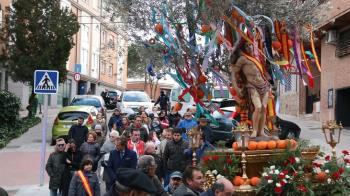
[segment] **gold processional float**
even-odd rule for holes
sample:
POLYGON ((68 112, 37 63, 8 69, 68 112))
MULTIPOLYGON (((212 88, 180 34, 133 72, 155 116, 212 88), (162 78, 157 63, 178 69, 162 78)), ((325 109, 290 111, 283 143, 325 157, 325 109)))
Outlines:
MULTIPOLYGON (((239 148, 240 149, 219 149, 212 152, 220 156, 221 155, 232 154, 240 159, 240 174, 244 180, 249 179, 249 177, 257 176, 261 176, 264 167, 266 167, 271 160, 275 160, 281 157, 281 156, 285 151, 285 149, 281 149, 255 150, 247 150, 247 147, 250 141, 260 140, 264 140, 264 138, 255 138, 251 137, 253 131, 248 125, 242 125, 233 129, 239 148)), ((336 153, 335 146, 339 143, 342 127, 341 122, 338 126, 335 121, 328 121, 323 123, 322 130, 324 134, 326 141, 332 148, 333 158, 336 157, 336 153)), ((197 127, 190 130, 188 133, 190 140, 190 144, 193 153, 192 158, 192 165, 196 165, 197 160, 196 157, 196 150, 199 146, 201 130, 197 127)), ((301 150, 302 158, 303 158, 311 163, 315 158, 319 152, 320 148, 319 146, 312 146, 301 150)), ((250 185, 244 184, 240 186, 235 186, 235 194, 245 196, 256 195, 256 188, 250 185)), ((216 178, 211 171, 207 171, 204 175, 205 179, 205 188, 208 189, 216 182, 216 178)), ((296 143, 290 150, 296 150, 298 144, 296 143)))

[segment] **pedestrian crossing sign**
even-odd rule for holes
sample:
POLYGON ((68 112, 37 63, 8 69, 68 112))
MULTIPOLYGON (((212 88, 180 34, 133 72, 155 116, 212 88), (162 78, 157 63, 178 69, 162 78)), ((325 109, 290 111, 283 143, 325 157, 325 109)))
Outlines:
POLYGON ((34 79, 34 93, 39 94, 57 94, 58 90, 59 76, 59 72, 54 70, 35 70, 34 79))

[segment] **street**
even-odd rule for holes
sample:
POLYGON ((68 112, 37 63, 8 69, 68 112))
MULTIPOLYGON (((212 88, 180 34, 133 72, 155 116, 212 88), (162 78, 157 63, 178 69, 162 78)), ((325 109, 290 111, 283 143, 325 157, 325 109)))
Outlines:
MULTIPOLYGON (((0 177, 0 185, 9 191, 10 195, 18 195, 22 196, 31 195, 48 195, 49 191, 48 186, 48 181, 49 179, 45 171, 45 184, 43 187, 39 187, 40 153, 41 123, 40 123, 18 138, 11 141, 4 149, 0 150, 0 166, 1 170, 0 177)), ((329 154, 331 151, 329 145, 325 143, 324 135, 323 135, 320 122, 285 115, 281 115, 282 118, 297 123, 301 128, 301 138, 304 139, 310 140, 311 144, 320 145, 322 150, 329 154)), ((51 137, 51 130, 54 119, 59 109, 50 109, 48 117, 48 126, 46 142, 47 143, 46 150, 46 160, 53 149, 50 145, 51 137)), ((337 152, 339 156, 342 150, 349 149, 349 145, 347 142, 350 138, 350 130, 344 130, 342 133, 340 144, 337 145, 337 152)), ((109 120, 111 113, 110 110, 107 115, 109 120)))

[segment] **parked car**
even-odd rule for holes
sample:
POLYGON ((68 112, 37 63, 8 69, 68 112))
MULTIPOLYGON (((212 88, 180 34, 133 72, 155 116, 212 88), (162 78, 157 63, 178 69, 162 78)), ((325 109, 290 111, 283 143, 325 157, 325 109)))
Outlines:
POLYGON ((84 105, 89 106, 93 106, 97 108, 98 112, 102 113, 105 118, 106 116, 107 110, 105 104, 105 103, 102 97, 98 95, 76 95, 72 100, 71 104, 69 105, 73 106, 84 105))
POLYGON ((218 125, 216 125, 213 121, 209 124, 212 129, 213 133, 212 135, 214 143, 215 142, 222 140, 220 141, 225 141, 228 143, 232 142, 233 139, 234 141, 234 136, 231 129, 238 125, 238 119, 234 118, 234 114, 236 111, 236 107, 237 103, 235 100, 231 99, 214 99, 216 100, 211 100, 215 103, 219 104, 220 108, 221 111, 214 111, 212 115, 215 120, 217 121, 218 125))
POLYGON ((98 110, 93 106, 66 106, 61 109, 58 114, 54 121, 54 123, 52 129, 52 142, 50 143, 54 144, 56 139, 59 137, 66 137, 70 128, 72 125, 77 123, 79 117, 82 116, 85 120, 84 119, 84 124, 90 129, 96 119, 96 114, 97 116, 98 110))
POLYGON ((118 95, 119 97, 121 95, 121 91, 115 90, 109 90, 108 93, 109 103, 106 103, 106 107, 109 109, 113 109, 117 107, 117 103, 118 95))
POLYGON ((139 91, 124 91, 121 95, 120 100, 118 100, 118 102, 117 106, 121 111, 122 112, 120 113, 129 114, 130 116, 131 110, 135 113, 137 113, 139 110, 140 105, 145 107, 146 111, 150 112, 154 104, 151 100, 149 96, 145 92, 139 91))

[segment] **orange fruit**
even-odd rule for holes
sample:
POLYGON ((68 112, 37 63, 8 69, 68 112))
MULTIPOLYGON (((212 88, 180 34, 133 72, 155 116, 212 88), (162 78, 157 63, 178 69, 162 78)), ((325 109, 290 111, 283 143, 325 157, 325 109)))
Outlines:
POLYGON ((255 186, 257 186, 260 182, 260 178, 258 177, 252 177, 250 180, 250 185, 255 186))
POLYGON ((327 174, 325 172, 321 172, 317 174, 316 177, 317 181, 321 182, 325 182, 327 178, 327 174))
POLYGON ((237 142, 234 142, 232 145, 232 147, 234 151, 238 151, 239 150, 239 146, 237 142))
POLYGON ((287 142, 289 143, 288 147, 291 148, 295 148, 297 145, 297 141, 293 140, 295 139, 291 139, 287 142))
POLYGON ((248 144, 248 147, 246 147, 250 150, 256 150, 258 143, 254 141, 250 141, 248 144))
POLYGON ((286 140, 278 140, 277 143, 277 148, 281 149, 285 149, 287 147, 287 143, 286 140))
POLYGON ((272 140, 270 141, 268 141, 267 144, 268 149, 275 149, 277 145, 276 141, 272 140))
POLYGON ((259 141, 257 147, 258 150, 263 150, 267 148, 267 144, 269 144, 265 141, 259 141))
POLYGON ((233 180, 233 184, 236 186, 240 186, 240 185, 244 184, 244 181, 242 177, 240 176, 235 176, 233 180))

